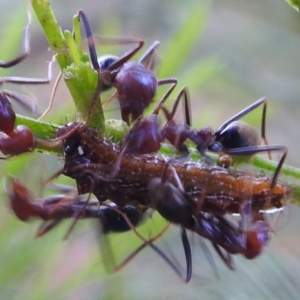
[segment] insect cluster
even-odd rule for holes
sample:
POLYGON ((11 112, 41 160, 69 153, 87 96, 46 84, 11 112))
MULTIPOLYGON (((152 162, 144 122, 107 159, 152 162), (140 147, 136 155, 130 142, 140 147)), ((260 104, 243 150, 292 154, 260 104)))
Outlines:
MULTIPOLYGON (((154 42, 138 61, 131 61, 132 56, 138 52, 145 42, 139 39, 127 40, 136 44, 131 50, 120 57, 108 56, 97 58, 92 32, 87 17, 83 11, 79 11, 77 16, 83 23, 87 38, 92 68, 97 72, 98 84, 94 99, 104 91, 114 87, 115 91, 103 106, 105 106, 114 98, 118 98, 122 119, 131 127, 120 143, 114 143, 103 135, 98 129, 88 126, 88 121, 69 123, 60 127, 56 132, 56 140, 46 141, 48 145, 61 145, 64 157, 64 167, 59 173, 74 179, 76 183, 76 188, 63 188, 64 194, 38 199, 17 179, 12 179, 10 187, 7 192, 12 210, 21 221, 26 221, 32 218, 42 219, 45 223, 38 233, 39 237, 67 218, 74 218, 72 229, 77 219, 94 218, 102 221, 103 232, 122 232, 132 229, 138 234, 135 227, 141 223, 151 211, 156 211, 170 223, 179 225, 181 229, 181 238, 185 254, 187 268, 185 280, 190 281, 192 274, 192 261, 190 245, 187 235, 188 230, 210 241, 217 253, 229 268, 233 269, 232 255, 240 254, 249 259, 257 257, 263 250, 269 240, 272 227, 265 219, 264 212, 269 209, 282 207, 283 201, 290 192, 290 188, 278 182, 278 176, 287 154, 286 146, 279 145, 268 145, 265 133, 265 126, 267 103, 265 97, 258 100, 222 124, 215 133, 209 128, 192 129, 191 124, 189 96, 187 88, 183 88, 177 95, 172 110, 166 108, 165 103, 177 84, 177 78, 158 79, 154 72, 155 61, 155 52, 160 42, 154 42), (279 151, 283 153, 276 170, 271 178, 261 173, 256 174, 241 170, 237 171, 232 167, 231 160, 223 158, 238 155, 251 156, 260 152, 266 152, 270 155, 271 151, 279 151), (259 106, 263 106, 261 138, 252 127, 239 120, 259 106), (170 87, 149 116, 144 116, 144 111, 153 102, 158 86, 170 83, 170 87), (162 143, 168 141, 179 153, 177 157, 166 157, 159 154, 162 143), (186 142, 193 142, 202 159, 197 162, 189 160, 190 153, 186 142), (174 118, 176 112, 182 100, 185 120, 184 124, 177 123, 174 118), (208 155, 212 152, 217 154, 221 157, 217 163, 208 155), (227 217, 232 214, 239 214, 238 223, 227 217), (158 119, 159 114, 165 118, 165 124, 161 126, 158 119)), ((28 102, 12 92, 2 91, 0 95, 0 150, 6 158, 34 150, 37 145, 45 142, 37 140, 31 130, 24 126, 15 126, 16 116, 9 99, 15 100, 32 111, 36 111, 28 102)), ((158 253, 177 273, 181 273, 172 262, 153 242, 161 235, 148 240, 139 235, 144 244, 136 251, 148 246, 158 253)), ((1 78, 1 83, 8 81, 15 83, 37 84, 50 82, 43 80, 20 78, 1 78)), ((11 67, 22 60, 30 53, 26 50, 24 54, 10 62, 1 62, 0 67, 11 67)), ((29 24, 25 33, 26 46, 28 43, 29 24)), ((93 102, 88 119, 93 113, 93 102)))

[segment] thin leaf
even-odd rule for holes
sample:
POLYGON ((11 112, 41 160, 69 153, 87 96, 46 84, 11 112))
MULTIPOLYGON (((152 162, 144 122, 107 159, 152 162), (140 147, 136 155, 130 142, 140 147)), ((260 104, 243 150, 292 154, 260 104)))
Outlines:
POLYGON ((164 49, 162 53, 163 61, 164 68, 159 73, 159 78, 164 78, 172 76, 184 65, 185 61, 188 57, 193 48, 193 46, 202 34, 205 27, 209 9, 209 5, 202 6, 199 8, 198 2, 197 5, 191 9, 191 14, 187 21, 173 37, 168 43, 164 49))
POLYGON ((284 0, 288 3, 295 9, 299 12, 300 12, 300 1, 298 0, 284 0))

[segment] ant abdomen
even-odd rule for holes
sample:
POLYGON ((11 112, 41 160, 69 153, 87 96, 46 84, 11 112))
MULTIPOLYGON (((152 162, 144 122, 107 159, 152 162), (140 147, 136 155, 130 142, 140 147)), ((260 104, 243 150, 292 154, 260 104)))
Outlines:
POLYGON ((257 146, 261 144, 261 139, 259 133, 250 125, 244 122, 239 120, 240 121, 235 121, 231 123, 223 130, 221 132, 217 132, 215 138, 216 141, 222 144, 223 148, 226 149, 241 148, 246 147, 257 146))
POLYGON ((145 68, 142 63, 138 62, 128 62, 121 68, 116 77, 117 98, 118 98, 120 105, 122 118, 125 122, 129 123, 130 115, 132 121, 136 120, 141 114, 144 110, 152 102, 157 89, 158 82, 156 77, 154 73, 150 70, 145 68))
POLYGON ((0 126, 0 130, 8 135, 12 133, 14 129, 16 116, 11 104, 7 97, 0 93, 0 121, 1 119, 0 126))
POLYGON ((4 132, 0 137, 0 151, 5 155, 18 155, 32 150, 35 144, 35 139, 33 134, 29 128, 23 125, 20 125, 15 128, 16 115, 14 111, 10 102, 6 96, 0 93, 0 131, 4 132))
POLYGON ((177 224, 180 224, 187 228, 192 228, 194 223, 193 214, 193 209, 191 205, 187 200, 185 195, 177 188, 172 184, 168 182, 163 183, 160 178, 153 178, 149 183, 148 187, 151 200, 156 204, 156 208, 160 215, 170 222, 177 224))
POLYGON ((33 206, 30 205, 33 198, 33 196, 29 191, 28 189, 15 179, 13 179, 12 182, 12 190, 7 192, 10 202, 11 209, 12 209, 15 214, 21 221, 26 222, 33 214, 33 210, 34 212, 33 206))
POLYGON ((139 119, 123 139, 121 143, 121 147, 124 148, 124 153, 129 154, 127 153, 136 154, 147 154, 159 151, 163 137, 159 129, 159 126, 157 122, 157 115, 152 114, 148 117, 139 119))
MULTIPOLYGON (((120 213, 114 210, 109 206, 104 207, 100 207, 99 214, 102 227, 103 233, 107 233, 112 232, 119 233, 128 231, 131 229, 128 223, 120 214, 120 213)), ((127 205, 118 209, 125 214, 129 219, 132 225, 136 227, 144 220, 142 212, 135 207, 130 205, 127 205)))
POLYGON ((9 138, 0 138, 0 150, 3 154, 8 155, 17 155, 30 151, 32 151, 35 145, 35 140, 34 136, 32 132, 29 128, 24 125, 20 125, 16 127, 16 129, 10 134, 9 138))

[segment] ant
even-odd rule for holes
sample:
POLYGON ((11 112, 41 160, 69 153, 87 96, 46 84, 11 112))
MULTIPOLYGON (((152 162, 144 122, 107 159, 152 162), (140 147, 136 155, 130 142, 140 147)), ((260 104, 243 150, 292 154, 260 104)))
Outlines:
POLYGON ((123 207, 119 207, 113 204, 99 206, 99 201, 90 201, 86 206, 86 199, 84 199, 75 192, 75 195, 69 187, 67 188, 68 194, 54 195, 47 197, 34 200, 34 195, 22 184, 16 178, 11 178, 11 189, 6 191, 9 199, 11 208, 20 221, 26 222, 33 218, 40 218, 46 222, 39 229, 36 236, 41 237, 58 225, 63 219, 70 218, 83 218, 96 219, 100 221, 103 234, 114 233, 120 233, 132 230, 141 238, 145 245, 148 245, 165 260, 168 265, 181 277, 180 271, 172 261, 157 247, 152 243, 164 233, 169 226, 167 226, 157 235, 146 241, 136 230, 135 227, 141 224, 151 213, 147 207, 136 207, 132 205, 127 205, 123 207))
MULTIPOLYGON (((145 109, 153 100, 158 86, 168 84, 172 85, 166 93, 171 93, 177 84, 177 78, 160 79, 159 81, 152 70, 154 66, 153 58, 154 52, 160 43, 156 41, 148 48, 143 56, 137 61, 132 61, 128 62, 130 58, 138 52, 145 42, 140 39, 133 39, 127 38, 128 42, 137 43, 137 45, 120 57, 110 56, 104 56, 98 60, 94 40, 87 17, 81 9, 77 15, 79 20, 82 19, 86 33, 92 66, 98 72, 98 86, 94 98, 97 99, 100 93, 112 87, 116 87, 116 91, 113 95, 103 106, 104 108, 115 96, 120 104, 122 119, 128 124, 134 121, 140 117, 145 109)), ((93 104, 90 108, 92 112, 93 104)))
MULTIPOLYGON (((0 151, 5 155, 18 155, 31 150, 35 147, 35 139, 30 129, 24 125, 20 125, 15 128, 16 115, 9 100, 12 99, 16 101, 26 109, 34 114, 37 114, 37 109, 34 103, 28 103, 28 101, 21 96, 11 91, 3 90, 0 93, 0 151)), ((31 17, 28 11, 28 22, 25 29, 24 40, 24 52, 10 61, 0 61, 0 68, 9 68, 16 65, 24 60, 30 54, 30 35, 29 37, 30 29, 30 25, 31 17)), ((54 61, 53 59, 49 64, 48 73, 48 78, 34 78, 12 77, 0 77, 0 85, 5 83, 22 84, 47 84, 50 82, 52 75, 52 65, 54 61)))
MULTIPOLYGON (((221 214, 206 213, 201 210, 201 204, 195 202, 191 195, 186 192, 176 171, 172 166, 171 159, 164 167, 161 178, 153 178, 149 183, 149 193, 152 200, 156 205, 157 211, 167 220, 172 223, 180 225, 183 233, 188 229, 211 241, 216 251, 229 268, 233 270, 233 265, 230 254, 236 254, 241 253, 248 259, 252 259, 258 256, 262 251, 269 239, 270 228, 259 212, 256 212, 254 208, 246 201, 240 206, 241 214, 241 225, 245 225, 246 230, 240 227, 235 226, 221 214), (170 168, 177 184, 177 187, 173 184, 167 181, 167 172, 170 168), (255 218, 251 225, 242 223, 246 220, 252 219, 252 214, 255 218), (222 248, 226 251, 227 255, 223 253, 222 248)), ((281 168, 280 164, 278 165, 279 171, 275 172, 270 189, 267 194, 271 195, 276 183, 277 175, 281 168)), ((187 274, 192 274, 192 267, 190 257, 190 252, 186 252, 186 256, 188 269, 187 274)), ((189 243, 185 236, 181 238, 185 249, 189 249, 189 243)), ((219 200, 217 195, 215 201, 219 200)))
MULTIPOLYGON (((261 152, 268 152, 271 159, 270 151, 280 151, 287 155, 287 150, 285 146, 279 145, 268 145, 265 132, 265 126, 267 103, 266 99, 262 98, 256 101, 223 123, 215 133, 210 128, 206 127, 194 131, 191 127, 191 123, 189 97, 187 88, 182 88, 178 94, 173 105, 171 113, 163 105, 170 93, 166 93, 157 105, 149 117, 139 118, 120 143, 121 147, 120 155, 117 162, 113 168, 110 175, 112 179, 117 173, 120 167, 124 154, 145 154, 154 153, 160 150, 161 144, 164 140, 168 140, 179 152, 183 153, 182 159, 189 154, 188 146, 184 142, 188 139, 195 143, 198 151, 205 160, 211 164, 211 160, 206 153, 208 151, 232 155, 252 155, 261 152), (239 120, 241 118, 249 113, 263 104, 262 122, 261 127, 261 138, 255 129, 251 126, 239 120), (183 101, 185 124, 176 124, 174 118, 176 111, 181 100, 183 101), (160 129, 158 123, 158 114, 161 109, 167 120, 166 124, 160 129), (264 141, 265 146, 261 145, 261 139, 264 141)), ((223 154, 218 162, 223 166, 227 166, 231 164, 223 154)))
POLYGON ((191 123, 189 99, 187 89, 183 88, 177 96, 171 112, 168 111, 163 105, 169 94, 165 95, 148 118, 140 118, 133 126, 121 142, 122 146, 122 153, 145 154, 159 151, 162 142, 166 139, 179 151, 186 154, 190 152, 185 143, 187 139, 195 143, 198 151, 203 157, 207 157, 206 152, 208 151, 233 155, 252 155, 259 152, 282 151, 285 153, 287 151, 286 147, 279 145, 268 145, 265 132, 265 126, 267 103, 266 99, 262 98, 256 101, 229 119, 220 126, 218 130, 214 132, 209 128, 205 127, 198 130, 191 129, 191 123), (261 130, 261 139, 257 131, 251 126, 239 120, 244 116, 251 112, 261 105, 263 106, 261 130), (185 124, 179 125, 175 123, 174 118, 180 100, 184 99, 184 104, 185 124), (160 131, 157 121, 157 116, 160 109, 164 112, 167 122, 160 131), (260 146, 262 138, 266 146, 260 146))

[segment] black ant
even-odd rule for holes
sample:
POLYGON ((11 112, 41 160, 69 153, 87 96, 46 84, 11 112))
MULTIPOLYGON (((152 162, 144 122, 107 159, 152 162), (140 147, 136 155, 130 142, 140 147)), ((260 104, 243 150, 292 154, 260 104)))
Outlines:
MULTIPOLYGON (((158 80, 152 70, 154 65, 153 60, 154 51, 160 44, 158 41, 154 42, 140 59, 139 61, 132 61, 128 62, 130 58, 138 52, 145 42, 140 39, 129 39, 127 40, 138 44, 135 47, 127 52, 122 56, 118 58, 114 56, 105 56, 99 61, 97 57, 94 40, 87 17, 81 9, 77 14, 78 19, 82 19, 86 33, 92 66, 97 71, 99 78, 98 88, 94 98, 97 99, 100 93, 111 87, 116 87, 116 91, 104 106, 115 97, 119 100, 122 119, 128 124, 140 117, 145 109, 153 100, 158 86, 166 84, 173 84, 167 93, 170 93, 175 87, 178 79, 174 78, 162 79, 158 80)), ((91 111, 94 106, 92 104, 91 111)))
MULTIPOLYGON (((20 125, 15 128, 16 115, 9 100, 12 99, 16 101, 26 109, 35 114, 37 114, 37 109, 34 103, 28 103, 28 101, 21 96, 11 91, 3 90, 0 93, 0 132, 3 132, 0 136, 0 151, 6 155, 18 155, 25 152, 30 151, 34 148, 35 143, 35 139, 31 131, 25 125, 20 125)), ((30 44, 29 42, 30 38, 29 34, 30 28, 30 21, 31 19, 29 11, 28 14, 28 22, 25 29, 24 40, 24 52, 10 61, 0 61, 0 68, 9 68, 23 61, 30 53, 30 44)), ((52 65, 54 61, 49 63, 48 78, 3 77, 0 78, 0 85, 5 83, 22 84, 47 84, 50 82, 52 75, 52 65)))

